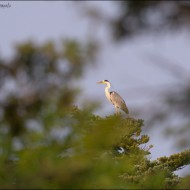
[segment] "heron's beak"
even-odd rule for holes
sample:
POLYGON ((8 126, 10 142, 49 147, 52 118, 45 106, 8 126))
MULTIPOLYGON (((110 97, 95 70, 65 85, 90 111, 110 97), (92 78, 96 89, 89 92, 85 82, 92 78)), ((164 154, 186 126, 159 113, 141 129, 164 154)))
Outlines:
POLYGON ((102 83, 104 82, 101 81, 97 82, 97 84, 104 84, 102 83))

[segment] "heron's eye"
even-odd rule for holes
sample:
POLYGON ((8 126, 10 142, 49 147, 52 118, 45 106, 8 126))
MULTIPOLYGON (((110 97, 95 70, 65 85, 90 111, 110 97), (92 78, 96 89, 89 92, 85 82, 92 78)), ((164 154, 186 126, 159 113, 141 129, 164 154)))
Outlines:
POLYGON ((108 80, 104 80, 104 82, 108 82, 108 80))

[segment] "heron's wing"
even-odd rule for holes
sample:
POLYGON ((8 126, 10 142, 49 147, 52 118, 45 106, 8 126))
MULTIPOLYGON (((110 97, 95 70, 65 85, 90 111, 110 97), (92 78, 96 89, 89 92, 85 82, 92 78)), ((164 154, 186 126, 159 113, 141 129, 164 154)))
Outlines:
POLYGON ((127 113, 128 113, 128 109, 124 100, 123 99, 117 92, 113 91, 111 92, 110 93, 110 99, 113 104, 117 107, 121 109, 127 113))
POLYGON ((110 98, 113 104, 119 107, 121 107, 119 105, 125 104, 125 101, 123 99, 117 92, 113 91, 111 92, 110 93, 110 98))

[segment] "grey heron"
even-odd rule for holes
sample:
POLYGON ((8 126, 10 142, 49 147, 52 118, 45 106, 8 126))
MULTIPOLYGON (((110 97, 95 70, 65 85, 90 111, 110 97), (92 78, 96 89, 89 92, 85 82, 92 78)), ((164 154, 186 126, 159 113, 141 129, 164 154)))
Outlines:
POLYGON ((119 109, 123 110, 127 115, 129 113, 128 109, 124 100, 123 99, 117 92, 113 91, 110 92, 109 90, 111 86, 110 82, 107 80, 103 80, 99 82, 96 83, 101 84, 106 84, 105 90, 105 94, 107 98, 114 106, 116 110, 116 113, 118 113, 118 109, 119 109))

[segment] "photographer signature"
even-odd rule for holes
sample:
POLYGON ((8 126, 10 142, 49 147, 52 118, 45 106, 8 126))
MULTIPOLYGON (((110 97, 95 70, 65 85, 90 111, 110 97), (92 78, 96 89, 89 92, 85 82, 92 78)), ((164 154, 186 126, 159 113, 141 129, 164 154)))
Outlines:
POLYGON ((11 6, 11 4, 9 3, 5 3, 7 4, 0 3, 0 8, 10 8, 11 6))

